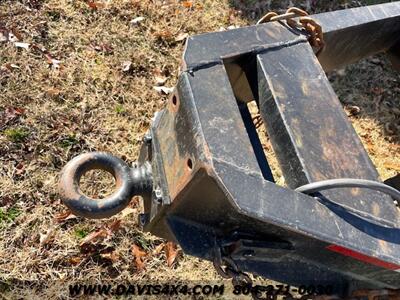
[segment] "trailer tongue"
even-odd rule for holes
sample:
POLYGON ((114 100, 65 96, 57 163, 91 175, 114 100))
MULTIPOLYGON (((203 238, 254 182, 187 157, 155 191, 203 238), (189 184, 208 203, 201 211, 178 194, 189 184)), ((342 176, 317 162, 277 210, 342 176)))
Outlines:
MULTIPOLYGON (((237 282, 250 282, 247 272, 292 285, 332 286, 337 294, 344 295, 364 289, 400 289, 400 213, 393 200, 400 200, 399 190, 379 182, 378 174, 344 112, 324 72, 341 67, 379 52, 387 52, 396 66, 400 53, 400 2, 390 3, 319 14, 307 18, 288 10, 289 17, 270 16, 268 23, 221 32, 203 34, 188 38, 178 83, 166 108, 157 113, 143 143, 138 162, 131 168, 123 161, 109 154, 98 152, 83 154, 70 161, 62 172, 60 186, 63 202, 76 214, 91 218, 109 217, 122 210, 136 194, 144 198, 144 212, 138 220, 146 231, 180 244, 185 253, 212 261, 221 277, 234 278, 237 282), (103 169, 113 174, 119 187, 113 195, 101 200, 90 199, 79 191, 79 178, 89 169, 103 169), (286 188, 275 184, 248 107, 250 101, 256 101, 286 181, 286 188)), ((400 299, 400 293, 392 292, 394 299, 400 299)))

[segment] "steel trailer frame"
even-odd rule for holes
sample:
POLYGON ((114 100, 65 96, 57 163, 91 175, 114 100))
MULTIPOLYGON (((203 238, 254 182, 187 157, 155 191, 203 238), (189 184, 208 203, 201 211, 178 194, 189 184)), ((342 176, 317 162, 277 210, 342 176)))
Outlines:
POLYGON ((318 59, 304 35, 278 22, 195 36, 188 39, 183 59, 183 66, 175 92, 165 109, 157 114, 150 131, 152 143, 143 147, 140 161, 153 160, 154 185, 159 195, 145 204, 145 213, 141 218, 145 230, 179 243, 185 253, 213 261, 215 248, 232 257, 240 269, 290 284, 331 284, 341 291, 351 287, 382 288, 400 288, 400 243, 399 213, 391 198, 378 192, 356 189, 339 189, 323 192, 316 198, 292 191, 298 186, 320 180, 346 177, 379 180, 377 172, 350 123, 324 72, 338 68, 379 52, 396 49, 400 35, 400 2, 325 13, 311 16, 322 26, 326 45, 318 59), (254 99, 257 103, 289 189, 275 184, 245 103, 254 99))

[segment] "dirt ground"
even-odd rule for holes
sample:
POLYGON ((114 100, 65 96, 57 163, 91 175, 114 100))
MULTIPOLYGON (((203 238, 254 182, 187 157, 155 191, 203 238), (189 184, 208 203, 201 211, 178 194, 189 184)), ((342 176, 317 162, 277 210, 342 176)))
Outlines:
MULTIPOLYGON (((72 282, 101 283, 110 280, 124 281, 153 280, 160 282, 177 282, 190 280, 213 281, 219 278, 210 263, 186 256, 159 238, 140 232, 136 220, 141 209, 139 201, 133 201, 127 209, 109 220, 89 221, 69 215, 61 204, 57 191, 58 174, 65 163, 77 154, 87 151, 108 151, 131 163, 136 159, 140 143, 154 113, 163 107, 168 96, 157 90, 155 86, 169 88, 175 86, 185 37, 189 35, 252 24, 264 13, 272 9, 280 11, 293 4, 306 9, 311 13, 375 3, 379 1, 256 1, 252 0, 232 1, 225 0, 211 1, 101 0, 93 2, 73 0, 0 0, 0 299, 49 298, 68 294, 67 285, 72 282)), ((393 176, 400 171, 400 78, 383 55, 379 55, 330 74, 329 77, 349 117, 383 179, 393 176)), ((101 197, 110 192, 107 188, 112 179, 92 173, 86 176, 86 182, 96 182, 84 188, 88 194, 101 197)), ((265 147, 269 157, 275 156, 266 140, 265 147)), ((274 175, 283 182, 279 168, 274 166, 274 175)))

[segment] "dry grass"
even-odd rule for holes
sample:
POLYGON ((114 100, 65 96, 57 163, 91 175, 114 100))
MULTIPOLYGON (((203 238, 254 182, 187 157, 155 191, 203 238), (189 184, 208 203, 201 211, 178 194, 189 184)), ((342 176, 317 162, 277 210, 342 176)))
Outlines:
MULTIPOLYGON (((67 292, 65 286, 73 281, 96 283, 112 279, 133 281, 143 279, 151 279, 155 281, 216 280, 217 276, 210 263, 182 255, 172 269, 166 265, 164 252, 147 257, 145 271, 137 270, 131 250, 133 242, 150 254, 163 241, 153 236, 139 232, 136 221, 140 207, 135 200, 129 208, 111 220, 122 220, 121 229, 97 243, 94 251, 88 251, 79 246, 84 237, 102 227, 105 221, 91 221, 78 218, 57 222, 56 215, 64 210, 57 194, 57 180, 60 169, 72 157, 84 151, 108 151, 130 162, 135 161, 141 138, 148 127, 153 113, 163 107, 166 97, 153 90, 156 73, 167 77, 166 86, 172 87, 176 81, 183 43, 175 40, 183 33, 193 34, 252 23, 262 12, 271 8, 286 8, 290 1, 193 1, 170 1, 110 0, 105 8, 91 9, 85 1, 71 0, 2 0, 0 4, 0 27, 11 29, 25 42, 46 47, 47 53, 33 47, 28 50, 16 47, 10 42, 0 42, 0 128, 0 296, 15 298, 19 296, 33 298, 31 291, 22 289, 23 284, 35 284, 37 297, 58 295, 60 291, 54 283, 64 284, 63 294, 67 292), (61 61, 59 69, 49 64, 46 53, 61 61), (124 61, 132 61, 129 72, 122 70, 124 61), (138 25, 129 24, 135 17, 145 17, 138 25), (115 254, 118 259, 110 259, 109 253, 115 254)), ((331 76, 335 88, 348 111, 354 110, 350 105, 360 106, 361 112, 350 117, 383 179, 399 171, 399 76, 390 70, 386 61, 380 57, 367 60, 331 76)), ((331 1, 321 2, 315 8, 312 1, 295 2, 309 7, 310 11, 338 8, 331 1)), ((96 191, 88 189, 88 193, 106 194, 103 182, 96 191)))

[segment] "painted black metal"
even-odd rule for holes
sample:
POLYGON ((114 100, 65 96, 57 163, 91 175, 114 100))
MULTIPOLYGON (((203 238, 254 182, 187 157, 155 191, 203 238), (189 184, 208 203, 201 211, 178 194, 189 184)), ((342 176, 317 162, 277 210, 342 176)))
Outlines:
POLYGON ((293 31, 279 23, 271 23, 190 37, 187 42, 182 71, 173 97, 165 109, 158 114, 151 130, 155 143, 151 151, 158 154, 152 162, 163 175, 158 178, 158 184, 169 198, 169 205, 152 205, 144 228, 158 235, 178 242, 187 254, 213 260, 214 248, 221 248, 223 254, 232 257, 242 270, 290 284, 331 284, 340 292, 355 286, 370 288, 381 287, 400 288, 400 273, 329 251, 326 246, 337 245, 392 264, 400 264, 400 230, 393 228, 399 221, 399 212, 389 197, 379 193, 356 190, 325 192, 317 198, 301 194, 275 184, 253 127, 245 103, 254 99, 258 102, 274 148, 290 188, 320 179, 350 177, 378 180, 376 171, 347 119, 323 71, 339 67, 371 54, 392 48, 400 36, 400 3, 386 4, 313 16, 323 27, 327 45, 318 60, 301 32, 293 31), (193 168, 188 170, 187 159, 192 160, 193 168))
POLYGON ((400 191, 400 174, 397 174, 397 175, 387 179, 384 183, 395 188, 400 191))
POLYGON ((122 160, 112 155, 102 152, 93 152, 80 155, 69 161, 62 171, 60 179, 60 190, 63 203, 76 215, 94 219, 101 218, 106 218, 114 215, 119 212, 127 206, 133 196, 138 195, 148 198, 152 190, 152 184, 151 165, 147 162, 139 166, 135 166, 131 168, 122 160), (101 199, 93 199, 83 194, 79 187, 79 183, 82 176, 87 172, 94 169, 102 169, 112 174, 116 181, 117 189, 111 196, 101 199))

